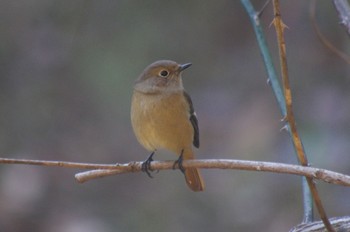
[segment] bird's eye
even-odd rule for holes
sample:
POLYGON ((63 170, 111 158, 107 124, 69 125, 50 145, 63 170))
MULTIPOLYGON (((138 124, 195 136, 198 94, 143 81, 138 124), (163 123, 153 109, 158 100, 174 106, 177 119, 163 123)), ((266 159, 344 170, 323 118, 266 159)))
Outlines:
POLYGON ((169 72, 166 70, 162 70, 159 74, 161 75, 159 76, 166 77, 169 75, 169 72))

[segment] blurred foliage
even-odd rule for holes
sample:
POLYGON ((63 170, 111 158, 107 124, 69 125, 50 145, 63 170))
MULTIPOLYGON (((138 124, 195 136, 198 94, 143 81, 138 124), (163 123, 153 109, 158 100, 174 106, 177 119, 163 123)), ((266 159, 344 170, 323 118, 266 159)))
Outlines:
MULTIPOLYGON (((197 152, 199 158, 228 158, 275 161, 290 163, 296 162, 288 134, 278 131, 282 126, 276 102, 266 80, 266 74, 248 18, 239 1, 148 1, 106 0, 95 1, 77 0, 2 0, 0 10, 0 146, 2 157, 108 163, 145 159, 149 155, 136 141, 130 125, 129 108, 133 82, 147 65, 158 59, 171 59, 181 63, 192 62, 193 66, 184 73, 184 83, 193 100, 199 118, 201 137, 201 147, 197 152)), ((20 232, 25 231, 77 232, 148 231, 286 231, 300 222, 302 217, 300 179, 293 176, 232 171, 203 170, 207 188, 203 193, 190 193, 180 172, 161 172, 152 179, 140 174, 111 177, 78 185, 72 177, 76 170, 3 165, 0 169, 0 231, 20 232)), ((350 172, 350 121, 349 66, 321 44, 311 26, 308 1, 281 1, 284 21, 288 26, 286 37, 290 76, 294 93, 294 108, 301 136, 312 165, 346 173, 350 172)), ((317 22, 322 32, 341 50, 349 52, 349 39, 339 22, 331 1, 317 1, 317 22)), ((320 193, 329 216, 349 215, 349 188, 319 183, 320 193)), ((268 25, 272 22, 272 8, 267 7, 262 17, 267 37, 278 68, 274 29, 268 25)), ((175 156, 164 156, 159 152, 156 159, 175 159, 175 156)), ((257 9, 263 2, 255 1, 257 9)))

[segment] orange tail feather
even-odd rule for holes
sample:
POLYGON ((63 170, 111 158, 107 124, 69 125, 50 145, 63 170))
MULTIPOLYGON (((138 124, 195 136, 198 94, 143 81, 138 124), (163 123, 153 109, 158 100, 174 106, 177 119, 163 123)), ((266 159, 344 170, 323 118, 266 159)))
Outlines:
POLYGON ((185 176, 186 182, 188 186, 191 190, 196 192, 201 191, 203 191, 205 187, 204 182, 198 169, 196 168, 187 168, 185 171, 185 176))
MULTIPOLYGON (((186 168, 185 171, 185 176, 186 182, 188 186, 191 190, 196 192, 200 191, 204 191, 205 185, 200 173, 199 169, 195 168, 186 168)), ((194 155, 192 151, 191 150, 186 152, 183 155, 183 159, 185 160, 194 159, 194 155)))

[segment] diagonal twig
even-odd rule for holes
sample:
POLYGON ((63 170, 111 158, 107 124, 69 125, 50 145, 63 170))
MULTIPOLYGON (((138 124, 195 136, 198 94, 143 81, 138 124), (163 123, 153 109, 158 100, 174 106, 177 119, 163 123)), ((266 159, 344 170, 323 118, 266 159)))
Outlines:
MULTIPOLYGON (((281 66, 281 70, 283 83, 284 94, 286 103, 287 112, 285 120, 288 122, 291 131, 293 144, 296 151, 299 162, 304 166, 308 166, 309 164, 296 126, 294 115, 292 107, 292 95, 289 83, 288 71, 286 53, 286 47, 284 39, 284 30, 286 27, 282 21, 281 16, 280 8, 278 0, 273 0, 274 16, 274 25, 276 29, 277 38, 279 50, 279 54, 281 66)), ((329 221, 319 195, 315 184, 312 178, 308 177, 306 179, 309 187, 313 196, 316 207, 323 222, 329 232, 335 231, 329 221)))

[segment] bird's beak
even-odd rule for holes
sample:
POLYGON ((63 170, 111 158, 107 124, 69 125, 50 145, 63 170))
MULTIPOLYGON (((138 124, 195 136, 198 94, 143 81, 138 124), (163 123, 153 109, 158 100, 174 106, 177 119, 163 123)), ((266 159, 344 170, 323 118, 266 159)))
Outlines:
POLYGON ((186 69, 192 65, 191 63, 185 63, 187 64, 183 64, 179 65, 179 67, 178 71, 181 72, 186 69))

